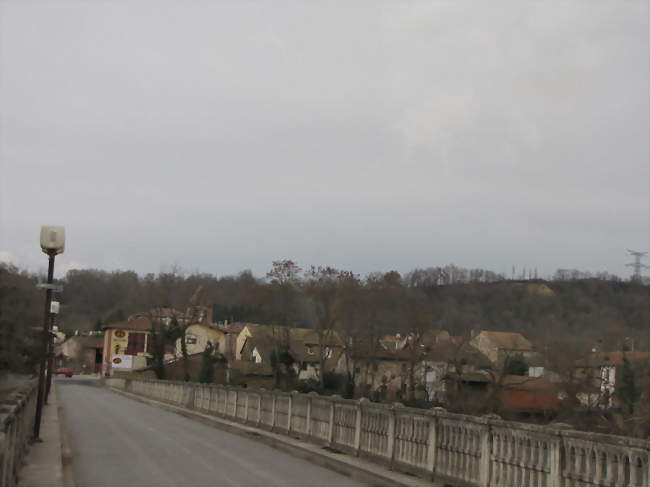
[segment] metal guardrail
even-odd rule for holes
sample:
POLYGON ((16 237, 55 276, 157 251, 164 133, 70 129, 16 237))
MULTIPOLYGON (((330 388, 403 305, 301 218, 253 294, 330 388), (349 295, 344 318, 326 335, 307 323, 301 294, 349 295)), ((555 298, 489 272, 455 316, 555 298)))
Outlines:
POLYGON ((390 405, 372 403, 366 400, 348 400, 335 396, 320 396, 315 393, 305 394, 144 379, 109 379, 104 380, 108 386, 159 401, 245 424, 298 437, 313 443, 325 445, 370 459, 391 468, 414 473, 450 484, 483 487, 650 487, 650 442, 631 438, 574 431, 568 425, 544 426, 504 421, 495 416, 477 417, 449 413, 442 409, 424 410, 404 407, 398 404, 390 405))
POLYGON ((11 399, 0 402, 0 487, 13 487, 17 484, 19 471, 23 464, 32 435, 35 414, 37 390, 37 382, 34 380, 17 389, 12 395, 11 399))

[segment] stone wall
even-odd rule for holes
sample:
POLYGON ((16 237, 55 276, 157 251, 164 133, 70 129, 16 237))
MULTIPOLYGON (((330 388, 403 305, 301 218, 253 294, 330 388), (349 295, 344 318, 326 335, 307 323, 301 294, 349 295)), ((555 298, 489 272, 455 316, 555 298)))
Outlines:
POLYGON ((12 487, 16 485, 18 474, 28 449, 28 445, 32 437, 36 404, 37 386, 37 381, 30 381, 20 387, 8 397, 0 401, 0 487, 12 487))
POLYGON ((407 408, 397 404, 389 405, 372 403, 367 400, 346 400, 336 396, 320 396, 314 393, 302 394, 167 381, 128 379, 105 379, 108 386, 159 401, 253 426, 279 432, 370 459, 391 468, 409 472, 434 480, 436 484, 490 487, 595 487, 650 487, 650 441, 573 431, 568 425, 542 426, 504 421, 495 416, 477 417, 449 413, 439 408, 428 410, 407 408))

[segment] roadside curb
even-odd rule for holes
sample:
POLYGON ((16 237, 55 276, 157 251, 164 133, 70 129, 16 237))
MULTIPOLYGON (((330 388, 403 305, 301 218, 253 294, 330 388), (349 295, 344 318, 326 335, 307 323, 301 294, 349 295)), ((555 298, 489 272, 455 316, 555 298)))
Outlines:
POLYGON ((72 465, 73 457, 65 427, 66 423, 66 415, 63 407, 59 405, 58 410, 60 430, 61 456, 62 470, 62 483, 63 487, 76 487, 76 483, 74 477, 72 465))
POLYGON ((372 487, 431 487, 435 485, 433 481, 429 481, 416 477, 388 470, 380 465, 361 458, 342 453, 328 451, 319 446, 280 434, 230 421, 222 418, 205 414, 154 400, 107 386, 104 386, 109 390, 138 401, 147 404, 187 417, 228 432, 248 437, 284 452, 337 472, 364 483, 372 487))
POLYGON ((20 474, 19 487, 63 487, 62 449, 61 444, 61 427, 59 417, 59 411, 56 387, 53 383, 49 396, 48 404, 44 405, 43 410, 41 429, 41 437, 43 441, 34 443, 30 447, 29 452, 25 460, 26 463, 20 474))

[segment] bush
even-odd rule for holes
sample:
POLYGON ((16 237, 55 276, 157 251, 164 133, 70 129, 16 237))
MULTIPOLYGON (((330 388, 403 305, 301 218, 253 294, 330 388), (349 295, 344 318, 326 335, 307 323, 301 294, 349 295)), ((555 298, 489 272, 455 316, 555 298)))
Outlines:
POLYGON ((323 385, 325 390, 333 392, 340 392, 346 380, 344 375, 333 372, 326 372, 323 377, 323 385))
POLYGON ((198 381, 201 383, 212 383, 214 379, 214 365, 217 360, 214 354, 214 346, 209 341, 202 355, 201 369, 200 369, 198 381))
POLYGON ((295 388, 298 392, 303 393, 316 392, 320 392, 320 385, 318 381, 314 379, 305 379, 307 380, 302 380, 298 382, 295 388))
POLYGON ((529 366, 522 354, 517 354, 510 357, 507 357, 504 368, 504 374, 524 376, 528 374, 528 370, 529 366))

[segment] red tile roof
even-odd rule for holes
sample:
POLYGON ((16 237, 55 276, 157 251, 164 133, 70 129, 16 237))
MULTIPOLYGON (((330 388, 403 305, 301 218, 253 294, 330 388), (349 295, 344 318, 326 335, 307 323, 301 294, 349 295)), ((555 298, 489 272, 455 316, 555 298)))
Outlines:
POLYGON ((148 331, 152 329, 151 322, 147 317, 140 316, 126 321, 111 324, 103 326, 103 329, 122 329, 129 330, 148 331))
POLYGON ((529 377, 508 375, 504 377, 502 382, 503 388, 500 392, 500 397, 501 403, 504 408, 512 410, 533 412, 557 410, 558 404, 558 399, 557 392, 553 384, 546 377, 539 377, 535 378, 529 377))

